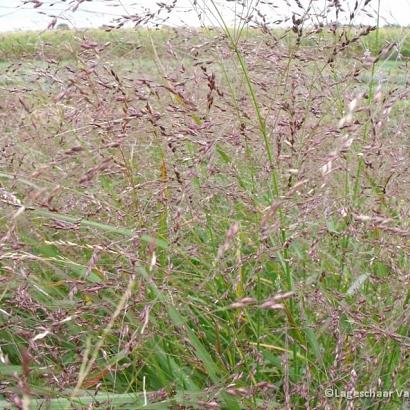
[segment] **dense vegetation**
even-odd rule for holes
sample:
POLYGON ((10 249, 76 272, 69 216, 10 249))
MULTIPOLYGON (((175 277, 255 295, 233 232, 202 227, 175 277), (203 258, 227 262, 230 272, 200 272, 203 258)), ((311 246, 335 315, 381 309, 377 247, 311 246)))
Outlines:
MULTIPOLYGON (((8 61, 12 59, 30 59, 34 57, 62 59, 73 59, 80 52, 85 40, 98 47, 107 47, 111 56, 128 58, 143 53, 148 57, 152 57, 151 42, 153 38, 157 48, 162 49, 167 41, 178 36, 184 37, 187 33, 185 29, 177 28, 147 29, 139 28, 137 30, 129 29, 120 29, 116 30, 106 29, 85 29, 80 31, 64 30, 49 30, 41 32, 12 32, 0 33, 0 61, 8 61)), ((360 56, 367 50, 376 56, 382 47, 395 44, 394 50, 387 56, 382 57, 394 60, 401 59, 406 62, 410 57, 410 28, 402 28, 383 28, 371 31, 365 36, 359 37, 359 41, 348 44, 348 54, 360 56)), ((311 27, 301 38, 301 45, 305 47, 315 47, 319 44, 330 44, 336 41, 342 43, 348 39, 356 38, 363 30, 363 28, 353 27, 346 27, 336 34, 328 27, 324 27, 319 30, 311 27)), ((294 43, 297 36, 294 32, 283 29, 275 29, 271 31, 271 35, 287 45, 294 43)), ((260 36, 260 30, 254 29, 244 29, 241 34, 242 39, 251 39, 260 36)), ((210 30, 198 29, 195 34, 203 39, 211 39, 217 29, 210 30)), ((191 33, 189 40, 193 45, 199 42, 191 33)))
POLYGON ((409 125, 409 74, 405 58, 410 56, 408 29, 324 28, 320 32, 248 31, 173 29, 27 33, 2 34, 0 42, 0 296, 0 408, 256 409, 345 408, 353 403, 370 410, 407 408, 399 392, 409 390, 409 267, 409 125), (324 394, 329 388, 344 391, 394 391, 390 398, 374 397, 352 401, 324 394))

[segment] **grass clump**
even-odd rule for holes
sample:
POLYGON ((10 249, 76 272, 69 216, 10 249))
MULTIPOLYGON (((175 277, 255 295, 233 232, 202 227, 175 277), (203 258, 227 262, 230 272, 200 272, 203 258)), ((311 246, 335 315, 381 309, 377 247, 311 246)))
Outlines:
POLYGON ((311 40, 302 23, 294 20, 294 29, 285 42, 265 27, 255 29, 251 37, 240 24, 232 30, 216 10, 216 14, 221 30, 194 31, 93 32, 93 40, 106 46, 91 44, 91 37, 70 45, 70 56, 53 57, 74 34, 68 31, 44 33, 51 45, 41 61, 30 58, 37 49, 22 52, 28 59, 16 63, 12 39, 2 57, 8 60, 0 91, 0 148, 0 280, 0 378, 2 407, 35 408, 210 408, 233 409, 298 408, 344 408, 349 402, 337 392, 393 391, 389 397, 361 397, 362 408, 400 408, 405 402, 399 393, 408 390, 409 296, 406 284, 409 267, 408 111, 407 66, 394 60, 385 63, 380 30, 374 54, 354 54, 357 43, 367 41, 375 30, 364 29, 352 36, 345 26, 328 31, 310 48, 303 40, 311 40), (122 44, 125 35, 145 42, 143 55, 136 56, 122 44))

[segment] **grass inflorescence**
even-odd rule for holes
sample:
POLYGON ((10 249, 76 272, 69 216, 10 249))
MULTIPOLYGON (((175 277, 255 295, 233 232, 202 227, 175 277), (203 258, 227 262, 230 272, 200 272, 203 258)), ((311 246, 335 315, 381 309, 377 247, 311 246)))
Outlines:
POLYGON ((408 69, 405 60, 407 35, 401 44, 386 41, 399 29, 338 26, 306 27, 295 17, 292 31, 237 26, 232 30, 210 2, 209 10, 219 23, 218 29, 56 31, 4 34, 0 50, 3 70, 0 80, 0 298, 0 407, 35 408, 223 409, 340 408, 352 405, 343 397, 327 397, 325 391, 395 391, 390 397, 360 398, 362 408, 396 409, 405 404, 399 393, 409 389, 409 217, 409 136, 408 69))

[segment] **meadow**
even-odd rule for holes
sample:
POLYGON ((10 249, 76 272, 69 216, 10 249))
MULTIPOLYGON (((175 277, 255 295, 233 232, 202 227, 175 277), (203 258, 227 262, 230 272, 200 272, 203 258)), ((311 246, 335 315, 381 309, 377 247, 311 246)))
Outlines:
POLYGON ((410 129, 408 29, 324 28, 308 31, 231 30, 224 28, 212 30, 168 29, 57 31, 1 34, 0 42, 0 408, 40 409, 345 409, 408 409, 409 401, 399 393, 410 391, 409 180, 410 129), (341 392, 392 391, 391 397, 366 397, 348 401, 341 392))

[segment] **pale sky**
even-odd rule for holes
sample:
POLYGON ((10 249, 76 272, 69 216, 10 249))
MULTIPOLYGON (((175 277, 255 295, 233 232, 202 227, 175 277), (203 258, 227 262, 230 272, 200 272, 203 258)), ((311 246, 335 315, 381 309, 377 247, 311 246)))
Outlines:
MULTIPOLYGON (((75 12, 70 11, 79 0, 0 0, 0 31, 29 30, 45 30, 52 19, 48 15, 58 16, 58 23, 66 22, 74 28, 98 27, 104 24, 109 24, 113 19, 126 15, 137 14, 141 15, 149 9, 155 12, 158 8, 156 2, 171 4, 174 0, 101 0, 83 1, 75 12), (36 8, 32 8, 36 2, 42 6, 36 8)), ((198 15, 203 7, 212 9, 212 4, 210 0, 177 0, 177 7, 169 14, 162 12, 159 17, 168 17, 166 24, 177 26, 181 25, 200 26, 198 15), (193 11, 193 3, 196 3, 196 11, 193 11)), ((269 20, 274 21, 279 18, 290 17, 293 12, 303 13, 303 9, 298 8, 296 0, 273 0, 260 2, 256 0, 243 0, 251 10, 258 2, 258 8, 266 14, 269 20), (262 3, 271 3, 274 7, 266 5, 262 3)), ((410 25, 410 0, 380 0, 380 9, 381 23, 393 23, 403 25, 410 25)), ((215 1, 223 17, 229 24, 233 26, 235 6, 238 13, 240 1, 226 0, 215 1)), ((377 8, 379 0, 371 0, 368 9, 373 11, 373 16, 368 16, 362 12, 355 18, 354 23, 375 24, 374 12, 377 8)), ((326 0, 314 0, 312 4, 316 12, 322 11, 330 2, 326 0)), ((347 12, 353 8, 356 0, 339 0, 347 12)), ((215 25, 215 20, 210 21, 211 14, 208 9, 205 23, 215 25)), ((305 0, 299 2, 305 7, 311 1, 305 0)), ((360 10, 365 0, 358 0, 360 10)), ((334 12, 330 15, 334 18, 334 12)))

